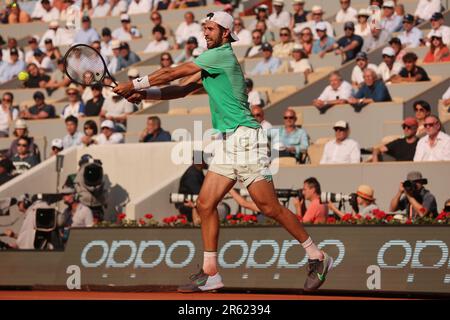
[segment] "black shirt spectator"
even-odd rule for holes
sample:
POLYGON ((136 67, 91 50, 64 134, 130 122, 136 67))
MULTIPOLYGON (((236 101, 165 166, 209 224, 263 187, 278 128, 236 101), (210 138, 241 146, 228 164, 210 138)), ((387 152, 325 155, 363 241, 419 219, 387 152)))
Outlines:
POLYGON ((403 78, 412 78, 417 76, 415 75, 419 75, 421 76, 419 80, 417 81, 429 81, 431 80, 428 75, 426 71, 421 67, 419 66, 415 66, 415 68, 411 71, 409 72, 404 66, 399 73, 399 75, 403 78))
POLYGON ((400 70, 399 74, 395 76, 391 79, 393 83, 406 82, 430 81, 429 76, 423 68, 416 65, 418 59, 417 55, 413 52, 409 52, 404 55, 402 59, 405 66, 400 70))
POLYGON ((171 141, 171 137, 170 133, 166 131, 161 128, 161 120, 159 117, 155 116, 150 116, 147 120, 146 128, 142 131, 140 135, 139 142, 164 142, 171 141))
POLYGON ((13 164, 9 159, 5 158, 5 159, 0 160, 0 185, 2 185, 10 180, 14 177, 11 173, 14 168, 13 164))
POLYGON ((353 22, 346 22, 344 26, 345 35, 338 40, 336 44, 339 49, 345 56, 343 63, 350 61, 356 58, 356 55, 360 52, 363 45, 364 41, 362 37, 354 34, 355 27, 353 22))
POLYGON ((87 116, 97 116, 99 115, 105 100, 102 94, 102 86, 100 85, 93 85, 92 88, 93 99, 88 100, 85 106, 85 110, 84 114, 87 116))
POLYGON ((417 139, 416 141, 412 143, 408 143, 405 138, 400 138, 391 142, 386 145, 387 150, 385 153, 391 156, 397 161, 413 161, 416 148, 418 141, 417 139))
POLYGON ((155 131, 152 133, 148 134, 144 137, 143 142, 162 142, 171 141, 171 137, 170 133, 160 128, 159 130, 155 131))
MULTIPOLYGON (((205 164, 196 164, 194 163, 188 168, 182 176, 180 180, 179 188, 178 192, 182 194, 198 195, 204 181, 205 177, 203 173, 203 168, 205 168, 205 164)), ((176 207, 180 213, 186 215, 188 221, 193 222, 192 211, 193 209, 183 204, 177 204, 176 207)))

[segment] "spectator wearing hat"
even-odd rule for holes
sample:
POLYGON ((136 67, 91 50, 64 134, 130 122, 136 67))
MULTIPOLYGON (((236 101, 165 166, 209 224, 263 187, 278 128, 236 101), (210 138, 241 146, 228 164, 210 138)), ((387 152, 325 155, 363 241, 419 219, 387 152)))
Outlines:
POLYGON ((129 15, 127 14, 121 14, 120 19, 121 23, 121 27, 120 27, 116 29, 112 32, 112 38, 115 39, 125 42, 129 42, 135 39, 143 38, 140 32, 136 27, 131 25, 131 19, 129 15))
POLYGON ((304 73, 303 74, 305 78, 305 84, 309 82, 308 81, 309 74, 313 72, 313 68, 308 58, 308 56, 304 50, 303 50, 301 45, 297 44, 295 44, 292 50, 292 58, 288 63, 288 68, 289 72, 302 73, 304 73))
POLYGON ((237 16, 234 20, 233 25, 233 31, 237 36, 239 40, 232 43, 233 46, 248 46, 252 44, 252 35, 250 31, 245 28, 244 22, 242 18, 238 17, 237 16))
POLYGON ((448 47, 444 44, 442 34, 440 31, 436 31, 432 30, 431 35, 430 48, 423 60, 424 63, 433 63, 450 61, 450 51, 448 47))
POLYGON ((261 47, 263 42, 262 40, 263 36, 262 32, 258 29, 256 29, 252 31, 252 44, 247 50, 245 54, 246 59, 247 58, 254 57, 262 53, 261 47))
POLYGON ((21 119, 17 119, 14 126, 13 136, 17 138, 11 142, 11 144, 7 153, 6 154, 7 157, 10 158, 15 154, 17 153, 17 149, 18 139, 25 137, 29 139, 30 141, 29 146, 30 144, 29 150, 31 154, 33 154, 40 162, 40 154, 38 146, 34 143, 34 138, 29 136, 29 133, 27 125, 25 120, 21 119))
POLYGON ((14 177, 13 173, 14 167, 13 163, 8 158, 4 158, 0 160, 0 186, 12 179, 14 177))
POLYGON ((340 104, 345 104, 351 96, 352 90, 352 85, 343 79, 339 72, 336 71, 331 73, 329 77, 329 81, 330 85, 328 85, 317 99, 313 100, 313 105, 319 109, 322 114, 327 110, 335 105, 340 104))
POLYGON ((118 70, 121 70, 130 66, 131 65, 141 61, 140 57, 134 52, 130 50, 129 44, 125 42, 121 42, 120 44, 118 62, 118 70))
POLYGON ((101 84, 96 84, 91 87, 93 97, 86 102, 85 109, 85 116, 90 117, 99 115, 105 100, 104 95, 103 97, 102 90, 103 88, 101 84))
POLYGON ((110 29, 106 27, 102 29, 101 37, 102 39, 100 43, 102 56, 107 57, 108 59, 113 56, 112 47, 112 34, 110 29))
POLYGON ((9 10, 8 19, 8 24, 25 23, 31 22, 31 18, 29 14, 25 11, 20 9, 20 5, 16 2, 12 2, 12 3, 8 5, 10 12, 9 10))
POLYGON ((334 30, 331 24, 323 19, 324 12, 321 6, 316 5, 312 7, 311 14, 312 20, 308 22, 303 26, 308 27, 310 27, 313 32, 314 38, 315 39, 319 39, 319 37, 317 33, 317 26, 320 22, 321 26, 321 30, 325 30, 323 28, 325 25, 327 37, 334 38, 334 30))
POLYGON ((44 119, 55 118, 56 116, 55 107, 52 105, 46 103, 44 94, 40 91, 36 91, 33 95, 33 97, 35 104, 29 108, 25 107, 25 110, 22 111, 20 117, 24 119, 31 120, 44 119))
POLYGON ((421 67, 416 65, 417 60, 418 58, 416 54, 412 52, 408 52, 410 53, 405 54, 403 58, 404 67, 400 71, 398 75, 396 75, 392 78, 392 82, 396 83, 405 82, 412 82, 427 81, 431 81, 426 71, 421 67))
MULTIPOLYGON (((40 49, 38 48, 34 51, 33 56, 32 63, 34 63, 39 69, 42 73, 51 73, 55 68, 55 67, 50 57, 49 57, 40 49)), ((47 40, 51 41, 51 39, 47 39, 47 40)))
POLYGON ((380 159, 381 154, 386 154, 390 156, 396 160, 394 161, 413 161, 414 156, 416 148, 418 141, 417 135, 418 124, 417 120, 413 117, 408 117, 403 121, 402 126, 404 137, 396 139, 389 143, 385 145, 378 146, 373 148, 372 153, 372 161, 377 163, 380 159))
POLYGON ((402 17, 397 15, 395 15, 395 5, 394 1, 388 0, 389 1, 384 1, 382 7, 383 12, 381 22, 382 28, 389 33, 392 34, 392 33, 400 31, 402 27, 402 17))
POLYGON ((323 154, 319 164, 339 164, 360 163, 360 147, 358 143, 354 140, 349 138, 350 129, 349 124, 345 121, 340 121, 336 122, 333 128, 335 132, 335 139, 330 141, 325 144, 323 154))
POLYGON ((32 63, 34 59, 34 51, 39 48, 38 41, 39 40, 37 36, 33 36, 28 39, 28 48, 29 48, 25 53, 25 57, 24 59, 27 64, 32 63))
POLYGON ((290 29, 294 30, 296 26, 301 24, 307 22, 310 11, 304 9, 306 0, 293 0, 292 3, 293 9, 293 13, 291 18, 290 29))
POLYGON ((52 140, 51 145, 51 156, 55 156, 59 154, 64 148, 62 139, 56 138, 52 140))
POLYGON ((150 1, 142 0, 132 0, 129 4, 127 12, 130 15, 138 14, 142 14, 147 13, 151 11, 150 1))
POLYGON ((12 156, 11 160, 14 166, 14 174, 20 175, 40 163, 36 156, 32 154, 30 150, 31 140, 27 137, 22 137, 17 139, 17 150, 16 154, 12 156))
POLYGON ((106 17, 111 8, 109 3, 105 0, 98 0, 96 5, 93 11, 92 17, 106 17))
POLYGON ((336 22, 339 23, 353 22, 356 23, 357 21, 357 14, 358 14, 357 10, 351 7, 351 0, 340 0, 340 4, 341 8, 337 13, 335 19, 336 22))
POLYGON ((111 120, 115 123, 116 129, 121 128, 124 132, 126 128, 126 122, 127 118, 134 110, 134 105, 118 95, 114 95, 106 98, 104 103, 100 112, 100 117, 103 119, 111 120))
MULTIPOLYGON (((375 202, 374 191, 372 187, 368 185, 361 185, 357 188, 356 195, 356 200, 358 207, 358 212, 356 212, 352 206, 352 215, 359 214, 363 219, 369 218, 369 219, 374 217, 374 211, 379 209, 375 202)), ((331 202, 328 203, 328 208, 340 218, 342 218, 346 213, 340 210, 331 202)))
POLYGON ((290 28, 284 27, 280 29, 279 37, 280 35, 280 42, 277 43, 273 48, 273 56, 281 59, 282 58, 287 58, 291 55, 293 47, 294 47, 294 41, 292 40, 290 28))
POLYGON ((260 124, 263 130, 267 130, 266 131, 272 128, 272 124, 266 120, 265 121, 264 111, 261 105, 251 105, 251 112, 254 117, 260 124))
POLYGON ((121 44, 119 40, 112 40, 111 43, 111 49, 113 54, 110 58, 110 60, 108 64, 108 71, 112 74, 113 74, 119 71, 119 64, 120 50, 121 44))
MULTIPOLYGON (((2 73, 0 76, 3 80, 3 82, 5 82, 15 78, 21 71, 25 70, 26 66, 24 61, 23 60, 19 60, 19 54, 17 48, 13 48, 9 50, 10 58, 9 56, 10 61, 6 63, 4 67, 2 69, 2 73)), ((7 61, 6 58, 5 61, 7 61)))
POLYGON ((159 117, 155 116, 151 116, 147 118, 146 128, 140 133, 139 142, 145 142, 143 143, 152 142, 166 142, 171 141, 171 136, 169 132, 162 129, 161 125, 161 121, 159 117))
POLYGON ((14 97, 13 92, 8 92, 3 93, 1 102, 0 103, 0 137, 9 137, 9 129, 12 122, 16 120, 19 115, 19 111, 18 106, 13 106, 14 97))
POLYGON ((194 59, 192 55, 194 49, 198 48, 198 41, 196 37, 192 36, 190 37, 189 37, 185 44, 184 50, 175 58, 175 64, 179 64, 180 63, 193 61, 194 59))
POLYGON ((403 29, 404 31, 400 34, 398 38, 399 38, 404 48, 415 48, 420 46, 423 38, 423 32, 413 25, 415 21, 414 18, 415 17, 410 14, 408 14, 403 17, 403 29))
POLYGON ((35 6, 31 15, 32 20, 40 20, 44 22, 49 22, 53 20, 59 20, 60 13, 58 9, 51 4, 49 0, 42 0, 37 2, 35 6))
POLYGON ((96 138, 94 143, 99 144, 97 145, 113 144, 117 144, 124 143, 124 138, 122 134, 118 132, 115 132, 115 129, 114 122, 110 120, 104 120, 101 124, 101 132, 96 138))
POLYGON ((424 124, 426 135, 419 140, 414 157, 414 162, 425 161, 450 161, 450 136, 441 131, 442 125, 438 117, 434 115, 430 115, 425 118, 424 124))
POLYGON ((403 57, 407 52, 403 47, 401 40, 397 37, 393 37, 389 42, 389 45, 394 49, 395 55, 395 61, 401 63, 399 64, 403 64, 403 57))
POLYGON ((91 19, 87 16, 83 16, 81 20, 81 27, 75 35, 74 42, 77 43, 84 44, 88 44, 88 45, 95 41, 99 41, 100 39, 99 35, 98 34, 94 28, 92 28, 91 23, 91 19))
POLYGON ((368 20, 370 16, 370 14, 369 10, 365 9, 361 9, 358 11, 357 18, 357 23, 355 26, 355 34, 360 36, 364 38, 370 35, 371 33, 371 29, 368 23, 368 20))
POLYGON ((390 83, 394 77, 398 76, 403 67, 402 63, 395 61, 395 50, 391 47, 385 47, 382 51, 382 55, 383 61, 378 67, 378 73, 382 79, 386 83, 390 83))
POLYGON ((333 51, 335 42, 334 38, 328 35, 326 31, 327 29, 326 24, 322 22, 320 22, 315 25, 316 35, 317 33, 317 38, 314 42, 312 50, 313 54, 318 54, 322 59, 325 55, 325 54, 333 51))
POLYGON ((434 195, 424 187, 428 182, 428 180, 423 178, 422 174, 417 171, 412 171, 407 174, 407 182, 405 188, 405 182, 400 182, 400 186, 398 191, 391 201, 390 206, 390 212, 401 211, 405 212, 409 219, 413 221, 426 216, 435 217, 437 214, 437 203, 434 195))
POLYGON ((364 78, 363 74, 365 70, 369 69, 374 70, 377 74, 378 70, 378 67, 374 64, 369 63, 368 56, 365 52, 359 52, 356 56, 356 64, 352 71, 351 79, 353 88, 357 90, 362 86, 364 82, 364 78))
POLYGON ((13 37, 8 37, 7 41, 7 45, 3 50, 3 57, 4 61, 9 62, 11 62, 12 61, 10 57, 11 51, 13 49, 17 50, 19 60, 24 60, 24 54, 22 50, 18 47, 17 39, 13 37))
POLYGON ((54 69, 54 61, 55 63, 57 59, 61 59, 62 57, 62 55, 59 49, 60 48, 55 47, 52 40, 51 39, 47 39, 43 42, 45 42, 45 55, 52 61, 53 65, 52 65, 54 69))
POLYGON ((430 45, 431 37, 431 35, 430 37, 432 31, 437 31, 441 32, 443 41, 446 46, 450 45, 450 27, 445 25, 443 14, 439 12, 434 12, 430 20, 432 29, 428 34, 425 40, 427 41, 427 45, 430 45))
POLYGON ((166 33, 165 28, 159 25, 158 25, 153 28, 152 32, 153 36, 153 41, 150 42, 147 46, 144 51, 145 53, 154 52, 164 52, 169 50, 170 49, 170 45, 166 37, 166 33))
POLYGON ((77 130, 78 128, 78 118, 74 116, 70 115, 65 120, 67 135, 63 137, 62 142, 63 142, 63 146, 66 150, 67 149, 74 146, 78 146, 82 144, 81 140, 83 136, 81 132, 77 130))
POLYGON ((258 29, 256 25, 260 22, 264 22, 265 26, 266 24, 266 29, 272 30, 274 27, 268 19, 269 17, 269 8, 266 4, 262 4, 257 7, 256 7, 255 11, 256 15, 254 20, 250 23, 249 29, 251 30, 258 29))
POLYGON ((183 46, 187 41, 193 35, 199 34, 202 30, 200 24, 199 24, 195 21, 195 17, 194 14, 190 11, 189 11, 184 14, 184 22, 180 23, 175 32, 176 44, 175 49, 178 49, 183 46))
POLYGON ((296 26, 294 30, 297 39, 297 43, 300 44, 305 53, 309 55, 312 54, 313 44, 314 46, 314 41, 313 34, 311 28, 307 27, 303 28, 299 26, 296 26))
POLYGON ((250 73, 250 75, 263 75, 276 73, 278 69, 281 65, 281 60, 278 58, 273 56, 273 51, 272 47, 269 42, 268 44, 267 42, 262 44, 261 48, 263 55, 263 60, 258 63, 255 67, 250 73))
POLYGON ((87 120, 84 124, 84 129, 83 127, 84 134, 81 140, 82 142, 85 146, 89 146, 94 143, 97 137, 98 131, 97 123, 95 121, 91 120, 87 120))
POLYGON ((367 36, 364 40, 364 44, 362 50, 363 51, 368 53, 388 43, 391 37, 391 34, 385 30, 383 28, 380 22, 376 20, 372 20, 374 21, 370 23, 370 28, 371 32, 369 36, 367 36))
POLYGON ((343 64, 352 60, 356 58, 356 55, 360 52, 364 42, 363 37, 359 36, 354 33, 355 27, 353 22, 346 22, 344 25, 344 29, 345 35, 342 37, 333 45, 335 49, 335 53, 342 56, 342 62, 343 64))
POLYGON ((442 11, 441 10, 441 1, 439 0, 419 0, 414 15, 418 21, 419 24, 420 22, 430 20, 434 13, 442 11))
POLYGON ((76 227, 80 228, 93 227, 94 225, 94 216, 92 210, 87 206, 81 203, 79 199, 76 195, 76 189, 66 186, 64 186, 60 193, 63 194, 63 202, 67 205, 66 209, 62 212, 62 224, 65 229, 76 227))
POLYGON ((284 5, 284 0, 273 0, 272 3, 273 13, 269 16, 268 20, 270 24, 276 28, 288 28, 290 23, 291 16, 289 12, 283 10, 285 3, 284 5))
POLYGON ((61 117, 65 119, 70 116, 79 117, 84 117, 85 107, 80 97, 80 92, 77 86, 73 84, 71 84, 66 90, 66 94, 69 101, 69 102, 63 109, 61 115, 61 117))
POLYGON ((363 72, 364 82, 360 89, 347 101, 354 107, 355 111, 359 112, 362 108, 368 104, 376 102, 382 102, 393 101, 386 86, 382 80, 378 79, 378 74, 372 69, 368 68, 363 72))
POLYGON ((53 20, 49 22, 49 26, 41 38, 39 45, 40 48, 45 48, 45 40, 47 39, 51 39, 54 45, 57 46, 65 45, 69 45, 73 44, 74 34, 65 31, 65 29, 59 27, 59 23, 58 20, 53 20))

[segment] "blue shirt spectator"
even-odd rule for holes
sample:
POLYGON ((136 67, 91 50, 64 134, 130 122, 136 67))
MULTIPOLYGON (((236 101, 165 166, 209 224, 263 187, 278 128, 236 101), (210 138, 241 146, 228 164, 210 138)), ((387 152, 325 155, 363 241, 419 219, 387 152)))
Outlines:
POLYGON ((147 118, 146 128, 140 133, 139 142, 164 142, 171 141, 171 136, 169 132, 162 129, 161 126, 161 119, 156 116, 151 116, 147 118))
POLYGON ((95 29, 91 27, 91 22, 89 17, 87 16, 83 16, 82 21, 82 28, 77 32, 75 36, 74 41, 76 44, 81 43, 90 45, 92 42, 96 41, 100 41, 100 38, 98 34, 95 30, 95 29))
POLYGON ((393 101, 388 90, 386 86, 382 80, 377 80, 373 83, 374 84, 370 86, 365 83, 363 85, 354 96, 355 98, 360 99, 371 99, 375 102, 393 101))
POLYGON ((332 47, 335 42, 334 38, 327 36, 326 35, 326 40, 322 45, 320 39, 318 39, 314 41, 312 50, 313 54, 318 54, 332 47))
POLYGON ((24 61, 20 60, 18 60, 18 55, 16 54, 11 54, 11 57, 10 55, 12 61, 10 63, 6 63, 2 70, 2 74, 0 74, 0 76, 4 82, 8 81, 14 78, 22 71, 26 69, 26 65, 24 61))
POLYGON ((271 74, 276 72, 281 65, 281 61, 279 58, 273 57, 273 51, 272 46, 268 43, 264 43, 261 45, 261 49, 263 54, 263 61, 260 61, 250 73, 252 75, 256 75, 271 74))
POLYGON ((121 70, 131 65, 141 61, 141 60, 138 55, 130 50, 128 43, 122 42, 120 45, 120 56, 118 57, 118 61, 117 70, 121 70))

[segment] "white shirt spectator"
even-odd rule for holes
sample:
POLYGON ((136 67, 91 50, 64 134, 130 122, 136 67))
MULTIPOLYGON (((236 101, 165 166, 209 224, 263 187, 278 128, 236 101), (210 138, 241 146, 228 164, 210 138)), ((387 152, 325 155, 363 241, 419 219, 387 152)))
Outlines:
POLYGON ((74 104, 69 104, 64 107, 62 112, 61 115, 64 119, 71 115, 78 118, 79 116, 84 115, 82 111, 82 106, 81 102, 77 102, 74 104))
POLYGON ((249 106, 258 105, 262 106, 263 105, 263 101, 260 94, 257 90, 253 90, 248 93, 248 103, 251 105, 249 106))
MULTIPOLYGON (((2 51, 3 55, 3 59, 2 60, 6 62, 11 62, 10 55, 10 50, 8 49, 3 49, 2 51)), ((23 51, 19 48, 16 48, 18 52, 18 60, 20 61, 24 61, 25 56, 23 51)))
POLYGON ((442 97, 443 101, 444 100, 450 99, 450 87, 449 87, 442 97))
POLYGON ((402 44, 405 48, 414 48, 419 47, 421 43, 420 40, 423 39, 423 32, 416 27, 413 27, 410 32, 403 31, 400 35, 399 38, 402 44))
MULTIPOLYGON (((309 27, 312 31, 314 39, 318 39, 317 33, 315 27, 318 22, 313 21, 309 21, 301 24, 297 24, 300 26, 299 29, 303 29, 307 27, 309 27)), ((320 22, 326 25, 326 30, 327 36, 334 38, 334 30, 331 24, 327 21, 322 21, 320 22)))
POLYGON ((358 14, 357 10, 351 7, 350 7, 345 11, 342 9, 340 9, 336 15, 336 22, 339 23, 344 23, 350 21, 356 23, 357 21, 357 14, 358 14))
POLYGON ((135 1, 137 0, 132 0, 130 4, 129 5, 127 13, 130 15, 135 14, 149 13, 151 8, 151 5, 149 1, 147 0, 143 0, 135 1))
POLYGON ((59 10, 57 8, 53 7, 50 11, 43 10, 43 13, 41 17, 40 17, 42 21, 46 22, 50 22, 55 20, 59 20, 60 14, 59 10))
MULTIPOLYGON (((352 83, 355 82, 359 84, 364 83, 363 72, 361 69, 358 65, 355 65, 352 72, 351 79, 352 83)), ((378 74, 378 67, 374 64, 370 64, 370 62, 367 66, 368 69, 372 69, 373 70, 378 74)))
POLYGON ((389 18, 386 17, 381 20, 381 25, 385 31, 386 31, 389 33, 398 32, 402 27, 402 17, 394 14, 389 18))
POLYGON ((100 40, 100 38, 98 34, 95 29, 91 27, 87 30, 81 29, 76 33, 74 40, 76 43, 91 44, 92 42, 100 40))
POLYGON ((87 86, 84 90, 82 95, 81 98, 85 105, 87 102, 87 101, 93 98, 93 95, 91 87, 87 86))
POLYGON ((351 97, 352 91, 352 87, 350 83, 346 81, 342 81, 341 85, 340 86, 337 90, 335 90, 329 85, 327 86, 318 98, 318 100, 326 101, 330 101, 340 99, 347 99, 351 97))
POLYGON ((263 120, 260 124, 263 130, 268 130, 272 128, 272 124, 266 120, 263 120))
POLYGON ((114 132, 109 138, 109 139, 102 133, 97 136, 96 138, 97 144, 101 145, 108 144, 117 144, 124 143, 124 138, 122 134, 117 132, 114 132))
POLYGON ((41 63, 39 63, 37 59, 33 56, 32 61, 32 63, 35 63, 38 68, 41 69, 53 71, 55 68, 55 66, 50 57, 46 56, 43 59, 41 63))
POLYGON ((342 143, 337 143, 335 139, 326 143, 324 149, 320 164, 339 164, 360 163, 360 145, 354 140, 348 138, 341 142, 342 143))
POLYGON ((289 12, 285 11, 280 12, 280 14, 276 15, 278 14, 274 11, 269 17, 268 20, 273 27, 278 28, 289 27, 291 17, 289 12))
POLYGON ((111 57, 113 55, 112 48, 112 41, 110 41, 107 43, 103 41, 101 43, 101 52, 102 56, 111 57))
POLYGON ((176 41, 178 44, 182 44, 186 42, 190 36, 195 35, 202 33, 202 29, 200 25, 198 23, 194 22, 189 25, 184 21, 177 27, 177 28, 175 32, 176 41))
POLYGON ((168 41, 167 40, 163 40, 159 41, 153 40, 147 46, 144 51, 145 53, 156 52, 162 52, 167 51, 170 49, 170 45, 168 41))
POLYGON ((94 225, 94 221, 93 214, 90 208, 86 206, 81 203, 78 203, 77 207, 74 212, 72 216, 72 222, 71 227, 91 227, 94 225))
POLYGON ((245 45, 247 46, 252 44, 252 35, 250 31, 246 29, 240 29, 242 30, 238 33, 237 34, 239 40, 232 43, 233 46, 238 46, 245 45))
POLYGON ((435 146, 430 147, 429 142, 429 136, 427 135, 421 138, 418 143, 416 149, 415 155, 413 161, 450 161, 450 136, 442 132, 439 132, 436 138, 435 146))
POLYGON ((441 1, 439 0, 419 0, 416 11, 415 11, 414 15, 424 20, 430 20, 431 16, 436 12, 440 12, 441 6, 441 1))
POLYGON ((370 27, 368 24, 367 26, 364 30, 363 32, 362 27, 362 25, 360 24, 355 24, 355 34, 360 36, 364 38, 370 35, 371 33, 370 27))
POLYGON ((260 53, 261 53, 261 45, 256 45, 258 46, 252 46, 248 53, 247 57, 249 58, 254 56, 260 53))
POLYGON ((74 135, 67 134, 67 135, 63 137, 62 142, 63 140, 63 145, 64 149, 67 149, 73 146, 77 146, 82 144, 81 138, 82 140, 83 135, 82 133, 77 131, 77 132, 74 133, 74 135))
POLYGON ((305 58, 298 61, 292 60, 289 63, 289 69, 293 71, 291 72, 298 73, 303 73, 307 70, 309 69, 311 72, 313 69, 309 60, 305 58))
POLYGON ((123 0, 120 0, 114 8, 112 9, 111 14, 113 16, 118 16, 122 14, 127 12, 127 2, 123 0))
POLYGON ((403 67, 403 64, 399 62, 394 62, 392 69, 390 70, 385 62, 382 62, 378 67, 378 73, 385 82, 389 80, 393 75, 395 75, 399 74, 399 73, 403 67))
POLYGON ((44 34, 41 39, 39 43, 39 47, 42 48, 40 49, 45 48, 45 40, 47 39, 51 39, 54 45, 54 46, 58 46, 70 44, 73 44, 74 35, 74 31, 70 31, 66 29, 61 28, 57 28, 56 31, 52 29, 48 29, 44 34))
POLYGON ((102 110, 106 112, 105 116, 119 116, 127 113, 131 113, 134 111, 134 107, 132 103, 128 102, 126 99, 122 99, 116 102, 115 102, 113 98, 109 97, 107 99, 106 97, 103 105, 102 110))
MULTIPOLYGON (((434 30, 436 31, 440 31, 442 35, 442 37, 443 43, 447 45, 447 46, 450 45, 450 27, 448 26, 442 25, 437 29, 434 30)), ((432 30, 428 33, 427 38, 430 38, 432 30)), ((429 45, 429 43, 426 44, 429 45)))
POLYGON ((10 114, 9 110, 6 111, 6 113, 0 103, 0 132, 6 133, 8 134, 9 132, 10 119, 10 114))
POLYGON ((98 4, 94 9, 92 16, 95 17, 103 17, 107 16, 108 13, 110 9, 110 4, 107 2, 106 2, 102 5, 98 4))
POLYGON ((128 42, 132 40, 134 35, 134 37, 140 37, 141 35, 138 29, 133 27, 130 31, 131 32, 127 32, 123 27, 119 27, 112 32, 112 38, 122 41, 128 42))
POLYGON ((17 76, 18 73, 26 69, 26 65, 24 61, 20 60, 19 60, 14 63, 15 64, 7 63, 4 68, 3 66, 3 71, 0 75, 1 78, 2 76, 3 81, 8 81, 12 79, 17 76))

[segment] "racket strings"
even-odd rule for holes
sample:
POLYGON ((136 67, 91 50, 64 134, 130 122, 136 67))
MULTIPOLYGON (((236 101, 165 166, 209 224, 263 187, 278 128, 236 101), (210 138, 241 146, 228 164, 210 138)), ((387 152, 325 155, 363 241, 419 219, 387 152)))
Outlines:
POLYGON ((69 77, 72 81, 81 85, 87 85, 87 86, 101 83, 106 73, 105 66, 101 57, 95 50, 86 46, 87 47, 76 47, 68 53, 66 60, 66 70, 69 77))

